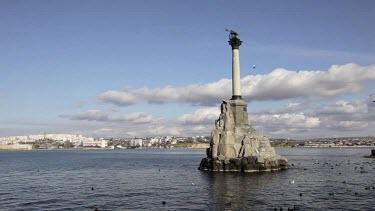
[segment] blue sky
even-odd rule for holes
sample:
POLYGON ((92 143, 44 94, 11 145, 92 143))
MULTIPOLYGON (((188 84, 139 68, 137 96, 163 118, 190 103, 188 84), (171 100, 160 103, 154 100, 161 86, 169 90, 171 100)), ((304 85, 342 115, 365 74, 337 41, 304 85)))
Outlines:
MULTIPOLYGON (((230 98, 231 91, 220 88, 208 91, 191 101, 190 94, 201 95, 190 90, 190 85, 204 85, 231 78, 231 50, 227 42, 228 36, 224 29, 231 28, 238 32, 243 43, 240 49, 242 78, 252 75, 266 78, 277 68, 295 72, 306 70, 315 73, 319 71, 328 72, 332 65, 342 65, 342 71, 351 71, 350 76, 359 77, 354 84, 347 80, 331 80, 327 87, 336 87, 337 94, 326 96, 323 91, 292 95, 280 92, 278 98, 266 93, 261 97, 250 91, 246 99, 249 103, 250 121, 258 124, 269 137, 299 137, 303 138, 320 136, 375 135, 371 130, 375 120, 366 117, 373 107, 368 102, 368 94, 375 92, 372 74, 375 61, 375 29, 372 24, 375 19, 375 3, 370 1, 168 1, 10 1, 2 0, 0 4, 0 91, 0 136, 42 133, 82 133, 87 136, 176 135, 208 135, 213 126, 216 109, 221 99, 230 98), (293 123, 285 124, 287 131, 267 126, 268 122, 257 121, 261 112, 278 109, 294 103, 307 104, 305 108, 288 114, 296 114, 298 119, 318 118, 319 124, 310 126, 305 122, 304 132, 298 133, 301 128, 293 128, 293 123), (324 121, 318 111, 330 105, 340 105, 345 108, 366 105, 361 114, 344 112, 346 118, 336 116, 324 121), (183 115, 204 115, 190 118, 203 119, 194 123, 180 120, 183 115), (355 130, 343 133, 349 125, 361 125, 355 130), (363 115, 362 119, 351 122, 351 115, 363 115), (156 93, 161 93, 161 102, 154 103, 155 99, 156 93), (108 97, 108 91, 117 91, 115 96, 108 97), (113 117, 101 119, 96 117, 104 114, 113 117), (365 68, 362 78, 356 71, 365 68), (351 63, 358 65, 354 67, 343 66, 351 63), (141 123, 133 121, 144 118, 141 123), (121 116, 121 120, 111 121, 121 116)), ((242 90, 261 88, 262 84, 251 86, 255 79, 251 77, 242 90)), ((311 84, 326 86, 324 82, 317 73, 318 83, 311 84)), ((269 121, 280 118, 272 114, 269 121)), ((277 91, 277 87, 267 87, 271 90, 277 91)), ((303 77, 297 77, 303 84, 303 77)), ((311 89, 302 85, 301 89, 311 89)), ((285 117, 283 121, 291 120, 285 117)))

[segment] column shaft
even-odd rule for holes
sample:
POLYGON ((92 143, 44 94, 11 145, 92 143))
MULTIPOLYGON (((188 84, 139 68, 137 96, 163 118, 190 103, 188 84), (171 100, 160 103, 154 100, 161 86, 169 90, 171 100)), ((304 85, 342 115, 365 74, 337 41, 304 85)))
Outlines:
POLYGON ((239 96, 237 97, 241 96, 240 79, 240 68, 239 53, 239 49, 232 49, 232 95, 236 97, 239 96))

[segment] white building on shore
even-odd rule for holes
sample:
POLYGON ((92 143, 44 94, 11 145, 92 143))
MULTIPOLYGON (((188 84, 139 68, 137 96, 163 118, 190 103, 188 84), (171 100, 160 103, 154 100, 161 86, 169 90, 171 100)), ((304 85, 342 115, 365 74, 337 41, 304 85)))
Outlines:
POLYGON ((108 141, 103 139, 96 140, 92 139, 93 140, 89 140, 83 141, 81 145, 84 147, 97 147, 106 148, 108 145, 108 141))
POLYGON ((143 140, 139 138, 135 138, 137 139, 132 139, 131 142, 130 141, 132 147, 142 147, 143 145, 143 140))
POLYGON ((20 144, 24 144, 33 143, 39 140, 52 140, 61 143, 68 141, 72 143, 76 146, 98 146, 103 148, 108 146, 108 144, 107 140, 100 139, 98 140, 93 139, 95 138, 89 137, 85 137, 81 134, 40 134, 36 135, 14 136, 0 137, 0 144, 7 145, 20 144))

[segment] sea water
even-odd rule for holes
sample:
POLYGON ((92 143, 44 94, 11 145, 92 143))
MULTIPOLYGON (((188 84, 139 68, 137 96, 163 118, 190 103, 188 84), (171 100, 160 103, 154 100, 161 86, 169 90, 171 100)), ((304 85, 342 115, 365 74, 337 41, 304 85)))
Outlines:
POLYGON ((277 153, 289 159, 290 168, 284 171, 257 173, 227 172, 213 172, 199 171, 198 166, 205 153, 204 149, 148 149, 126 150, 43 150, 21 151, 0 151, 0 210, 165 210, 270 210, 291 208, 295 205, 302 210, 375 210, 375 159, 362 157, 371 153, 370 148, 276 148, 277 153))

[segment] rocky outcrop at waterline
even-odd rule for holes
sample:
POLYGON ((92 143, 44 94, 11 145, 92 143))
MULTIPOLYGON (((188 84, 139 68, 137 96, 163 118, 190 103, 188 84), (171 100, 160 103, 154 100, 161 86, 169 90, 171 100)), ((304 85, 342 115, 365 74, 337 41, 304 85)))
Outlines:
POLYGON ((218 120, 215 121, 215 126, 211 135, 210 147, 206 151, 207 157, 202 159, 198 170, 217 171, 235 171, 250 172, 271 171, 287 169, 288 163, 287 159, 276 154, 274 148, 270 146, 270 141, 264 135, 260 134, 250 125, 248 120, 247 105, 244 100, 239 99, 224 101, 221 105, 221 113, 218 120))

